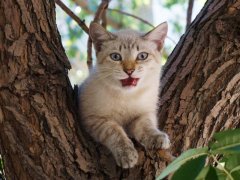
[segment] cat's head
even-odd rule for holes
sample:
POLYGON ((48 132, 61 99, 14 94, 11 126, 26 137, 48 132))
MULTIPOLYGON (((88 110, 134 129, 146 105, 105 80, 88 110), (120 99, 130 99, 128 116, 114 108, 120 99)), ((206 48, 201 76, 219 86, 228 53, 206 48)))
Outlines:
POLYGON ((89 31, 90 36, 93 42, 96 51, 97 59, 97 78, 102 81, 105 82, 111 86, 122 89, 135 89, 142 86, 159 81, 161 65, 160 58, 161 49, 162 49, 167 32, 168 27, 166 22, 159 25, 155 28, 149 32, 144 34, 131 30, 123 30, 115 33, 111 33, 107 31, 100 25, 96 23, 91 23, 89 31))

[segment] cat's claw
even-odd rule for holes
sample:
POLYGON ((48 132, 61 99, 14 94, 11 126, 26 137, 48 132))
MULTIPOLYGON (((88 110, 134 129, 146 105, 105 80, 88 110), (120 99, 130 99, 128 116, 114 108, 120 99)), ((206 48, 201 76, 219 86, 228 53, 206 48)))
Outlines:
POLYGON ((166 149, 170 148, 171 143, 170 142, 169 138, 167 134, 163 132, 159 132, 158 134, 152 135, 147 139, 143 142, 142 142, 145 147, 145 148, 150 149, 166 149))
POLYGON ((162 149, 166 149, 170 148, 171 144, 169 138, 169 137, 166 133, 162 133, 161 137, 162 136, 161 140, 160 137, 158 138, 160 142, 161 141, 161 147, 157 146, 159 147, 155 147, 158 149, 161 148, 162 149))
POLYGON ((116 150, 114 154, 116 161, 117 165, 123 168, 131 168, 135 166, 138 160, 138 153, 132 144, 131 146, 127 146, 117 149, 116 150))

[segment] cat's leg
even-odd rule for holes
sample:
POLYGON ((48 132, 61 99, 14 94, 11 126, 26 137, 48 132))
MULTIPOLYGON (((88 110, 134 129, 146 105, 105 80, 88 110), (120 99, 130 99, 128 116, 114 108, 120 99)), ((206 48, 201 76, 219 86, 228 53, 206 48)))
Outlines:
POLYGON ((123 168, 130 168, 134 166, 137 162, 138 160, 138 153, 134 147, 133 143, 132 142, 128 137, 126 133, 122 127, 117 123, 113 121, 99 118, 95 119, 92 119, 87 122, 91 122, 87 127, 89 132, 93 137, 96 140, 107 147, 112 153, 116 161, 117 165, 123 168))
POLYGON ((156 115, 152 113, 150 113, 141 116, 135 119, 128 127, 129 134, 133 137, 145 147, 145 148, 150 149, 168 149, 170 146, 170 141, 168 135, 164 132, 160 131, 157 127, 157 122, 156 115))

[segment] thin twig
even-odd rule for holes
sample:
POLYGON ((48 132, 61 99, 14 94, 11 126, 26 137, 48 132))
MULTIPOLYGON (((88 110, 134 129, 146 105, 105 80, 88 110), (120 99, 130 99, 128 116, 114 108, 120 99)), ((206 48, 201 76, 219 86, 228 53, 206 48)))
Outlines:
POLYGON ((89 71, 92 67, 92 59, 93 61, 92 56, 92 41, 90 37, 88 37, 87 46, 87 64, 89 71))
POLYGON ((101 3, 98 8, 95 14, 94 20, 92 21, 99 23, 101 21, 103 13, 106 9, 107 8, 110 1, 111 0, 102 0, 101 3))
MULTIPOLYGON (((114 11, 121 14, 132 17, 133 18, 137 19, 142 22, 152 27, 154 27, 154 25, 147 21, 135 15, 119 10, 115 9, 111 9, 109 8, 106 10, 110 11, 114 11)), ((87 3, 83 2, 85 1, 73 0, 76 4, 83 8, 89 13, 94 13, 91 10, 87 8, 87 3)), ((106 11, 104 11, 102 17, 102 25, 105 29, 106 27, 106 26, 104 22, 106 22, 105 17, 107 20, 106 16, 106 12, 105 14, 106 11)), ((167 39, 169 39, 172 43, 176 45, 177 44, 173 39, 168 36, 167 35, 167 39)), ((115 25, 116 27, 116 24, 113 24, 113 22, 109 22, 114 26, 115 25)), ((91 53, 90 49, 89 51, 88 49, 89 53, 91 53)), ((90 46, 89 44, 88 48, 90 46)))
POLYGON ((129 13, 116 9, 113 9, 109 8, 108 11, 111 11, 126 15, 132 17, 141 21, 146 24, 147 24, 152 27, 154 27, 154 25, 153 25, 149 22, 139 17, 129 13))
POLYGON ((93 62, 92 53, 92 40, 89 35, 87 45, 87 62, 88 68, 90 71, 93 65, 92 60, 93 62))
MULTIPOLYGON (((98 8, 95 14, 95 16, 93 22, 95 22, 100 23, 101 19, 102 19, 103 15, 107 8, 110 1, 111 0, 102 0, 101 3, 98 8)), ((92 41, 90 37, 88 39, 87 49, 88 47, 87 52, 87 62, 89 70, 92 68, 92 41)), ((105 22, 106 24, 106 21, 105 22)))
POLYGON ((186 25, 186 29, 190 26, 192 19, 192 12, 194 4, 194 0, 189 0, 188 4, 187 15, 186 25))
MULTIPOLYGON (((76 5, 81 7, 86 13, 91 14, 95 14, 95 12, 91 10, 88 6, 88 2, 85 0, 72 0, 76 5)), ((109 24, 116 29, 118 29, 120 27, 120 23, 119 23, 115 21, 110 17, 108 17, 108 24, 109 24)), ((102 18, 104 18, 103 16, 102 18)), ((104 17, 104 14, 103 15, 104 17)))
MULTIPOLYGON (((96 13, 93 21, 99 23, 102 18, 102 25, 105 29, 107 24, 106 11, 110 0, 102 0, 102 1, 96 13)), ((61 0, 55 0, 56 4, 58 4, 62 9, 64 11, 74 20, 75 20, 82 29, 88 34, 89 34, 89 30, 84 21, 85 20, 82 20, 73 13, 61 0)), ((87 47, 87 60, 88 68, 91 69, 92 65, 92 41, 90 37, 88 38, 87 47)), ((108 9, 108 10, 123 14, 134 18, 139 20, 144 23, 152 27, 154 27, 152 24, 145 20, 139 17, 132 14, 115 9, 108 9)), ((166 37, 175 44, 176 44, 176 42, 168 36, 166 37)), ((78 4, 77 1, 74 0, 74 2, 78 4)))
MULTIPOLYGON (((142 22, 152 27, 156 27, 154 25, 147 21, 135 15, 125 12, 120 10, 114 9, 109 8, 108 11, 113 11, 124 15, 129 16, 133 18, 137 19, 142 22)), ((166 37, 175 44, 177 44, 173 39, 168 36, 166 37)))
POLYGON ((85 20, 82 20, 73 13, 61 0, 55 0, 56 4, 58 4, 59 7, 61 7, 61 9, 67 13, 71 18, 75 20, 78 24, 84 31, 85 32, 88 34, 89 32, 89 30, 84 21, 85 20))

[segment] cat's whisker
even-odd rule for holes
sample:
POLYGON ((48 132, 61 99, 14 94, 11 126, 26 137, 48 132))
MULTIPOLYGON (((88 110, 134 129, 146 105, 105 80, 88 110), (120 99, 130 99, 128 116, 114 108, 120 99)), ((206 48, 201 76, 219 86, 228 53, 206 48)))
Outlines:
POLYGON ((107 69, 110 70, 111 69, 112 71, 113 67, 103 66, 102 66, 98 68, 99 70, 103 69, 107 69))
POLYGON ((119 72, 119 73, 123 71, 119 70, 113 70, 113 72, 119 72))
POLYGON ((98 80, 103 80, 109 77, 110 75, 111 77, 111 73, 107 73, 109 74, 101 74, 95 78, 98 80))

